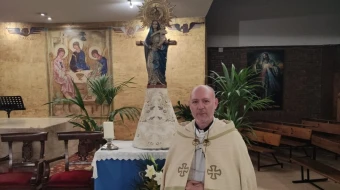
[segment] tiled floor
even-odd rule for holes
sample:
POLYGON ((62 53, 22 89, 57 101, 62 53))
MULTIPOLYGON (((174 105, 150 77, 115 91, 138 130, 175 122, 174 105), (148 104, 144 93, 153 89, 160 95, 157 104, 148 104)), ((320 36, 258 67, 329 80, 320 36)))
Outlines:
MULTIPOLYGON (((293 184, 292 181, 301 179, 300 166, 286 162, 285 162, 280 159, 284 164, 283 169, 280 168, 280 166, 276 166, 265 168, 261 168, 261 171, 259 173, 256 168, 256 176, 259 190, 318 190, 310 184, 293 184)), ((336 161, 334 155, 324 151, 319 151, 317 155, 317 160, 322 162, 335 168, 340 169, 340 157, 336 161)), ((316 184, 323 188, 327 190, 340 190, 340 184, 335 183, 329 180, 325 182, 317 182, 316 184)), ((273 163, 272 157, 261 157, 261 164, 269 164, 273 163)), ((325 178, 311 171, 310 176, 311 179, 320 178, 325 178)), ((256 154, 251 153, 251 157, 255 167, 257 162, 256 163, 257 158, 256 154)), ((306 171, 305 174, 306 177, 306 171)))

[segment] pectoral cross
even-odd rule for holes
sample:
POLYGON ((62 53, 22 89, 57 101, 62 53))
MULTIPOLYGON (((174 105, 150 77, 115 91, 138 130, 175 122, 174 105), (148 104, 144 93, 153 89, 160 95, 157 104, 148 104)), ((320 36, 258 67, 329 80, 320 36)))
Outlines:
MULTIPOLYGON (((168 44, 169 45, 177 45, 177 41, 168 39, 168 41, 167 39, 164 43, 168 44)), ((143 46, 144 44, 143 45, 144 41, 136 41, 136 45, 139 46, 143 46)))

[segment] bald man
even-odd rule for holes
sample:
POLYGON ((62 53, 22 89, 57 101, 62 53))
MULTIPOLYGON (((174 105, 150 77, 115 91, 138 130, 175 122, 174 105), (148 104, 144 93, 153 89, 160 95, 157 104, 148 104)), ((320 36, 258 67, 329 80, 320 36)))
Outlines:
POLYGON ((161 190, 201 190, 205 189, 224 190, 256 190, 257 188, 255 173, 245 144, 241 136, 232 121, 222 121, 214 117, 214 112, 218 105, 218 101, 215 97, 215 91, 210 87, 205 85, 201 85, 194 88, 190 97, 190 107, 194 120, 185 126, 180 126, 168 153, 163 173, 163 178, 161 186, 161 190))

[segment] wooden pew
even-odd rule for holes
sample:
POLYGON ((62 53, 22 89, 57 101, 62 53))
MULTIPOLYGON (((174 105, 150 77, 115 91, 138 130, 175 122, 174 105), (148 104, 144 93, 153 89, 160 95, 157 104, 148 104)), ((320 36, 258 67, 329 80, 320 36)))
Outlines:
POLYGON ((340 122, 333 121, 329 120, 311 119, 302 119, 302 124, 306 126, 314 131, 322 132, 324 133, 335 134, 340 135, 340 122))
POLYGON ((334 168, 324 164, 318 161, 307 158, 291 158, 292 162, 297 164, 301 166, 301 180, 291 181, 294 183, 309 183, 316 187, 320 189, 324 189, 315 184, 315 182, 328 181, 326 180, 330 179, 338 183, 340 183, 340 170, 338 170, 334 168), (310 179, 310 175, 309 170, 311 170, 323 176, 327 177, 328 178, 314 179, 310 179), (305 180, 304 173, 304 168, 306 168, 307 172, 307 177, 305 180))
MULTIPOLYGON (((312 145, 322 148, 331 152, 335 153, 335 157, 337 160, 337 156, 340 155, 340 139, 339 137, 334 135, 318 134, 314 134, 312 135, 312 139, 311 141, 312 145)), ((313 158, 316 159, 316 148, 314 148, 313 154, 313 158)))
POLYGON ((324 189, 315 184, 315 182, 327 181, 329 179, 330 179, 340 184, 340 170, 334 168, 315 160, 316 158, 316 146, 317 146, 340 155, 340 140, 339 135, 333 135, 335 134, 339 134, 340 130, 339 129, 339 124, 328 122, 330 121, 324 122, 327 120, 315 120, 303 119, 301 127, 311 129, 314 131, 311 137, 311 144, 314 145, 313 159, 305 158, 291 158, 291 161, 301 166, 301 180, 291 181, 294 183, 309 183, 318 188, 319 189, 324 189), (323 176, 328 178, 314 179, 310 179, 310 170, 311 170, 323 176), (307 178, 304 177, 304 168, 307 172, 307 178), (334 125, 338 125, 337 129, 334 125))
MULTIPOLYGON (((340 122, 330 120, 316 119, 308 119, 304 118, 306 119, 302 119, 302 124, 313 130, 312 140, 311 143, 315 146, 322 148, 331 152, 335 153, 335 159, 337 159, 340 154, 340 139, 340 122)), ((313 158, 316 159, 316 148, 314 148, 313 154, 313 158)))
POLYGON ((308 145, 312 135, 312 130, 307 128, 303 128, 300 124, 296 124, 280 122, 268 121, 264 121, 260 122, 256 122, 254 128, 260 130, 282 135, 283 136, 281 139, 280 143, 281 145, 285 145, 289 147, 289 158, 293 157, 292 156, 292 152, 293 148, 303 147, 304 152, 308 156, 307 152, 304 148, 308 145))
MULTIPOLYGON (((280 165, 282 169, 283 168, 283 164, 279 162, 275 155, 275 150, 262 146, 252 144, 247 146, 249 150, 257 153, 257 168, 259 172, 261 167, 266 167, 280 165), (260 164, 260 155, 262 154, 271 154, 275 160, 276 162, 275 164, 263 165, 260 164)), ((281 135, 262 131, 254 130, 253 133, 249 132, 243 132, 244 135, 248 137, 251 141, 260 143, 264 145, 276 146, 280 146, 281 135)))
POLYGON ((312 139, 311 138, 312 131, 313 130, 304 128, 299 124, 287 123, 283 122, 265 121, 256 124, 258 125, 255 126, 259 126, 263 128, 272 129, 278 131, 283 136, 291 137, 299 139, 308 140, 312 139))

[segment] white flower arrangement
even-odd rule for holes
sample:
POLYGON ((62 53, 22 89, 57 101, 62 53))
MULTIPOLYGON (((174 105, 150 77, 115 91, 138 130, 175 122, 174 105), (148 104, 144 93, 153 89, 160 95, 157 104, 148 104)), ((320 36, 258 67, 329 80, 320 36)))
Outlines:
POLYGON ((143 169, 139 174, 142 179, 142 184, 139 184, 137 189, 142 190, 159 190, 162 181, 163 173, 162 168, 160 171, 158 165, 153 157, 149 155, 146 155, 143 160, 147 160, 147 163, 149 164, 144 163, 146 164, 142 167, 146 168, 145 170, 143 169))
POLYGON ((147 165, 147 169, 145 170, 146 172, 145 177, 147 177, 151 180, 153 180, 157 182, 157 186, 158 184, 160 187, 163 173, 162 171, 156 172, 154 166, 155 165, 147 165))

